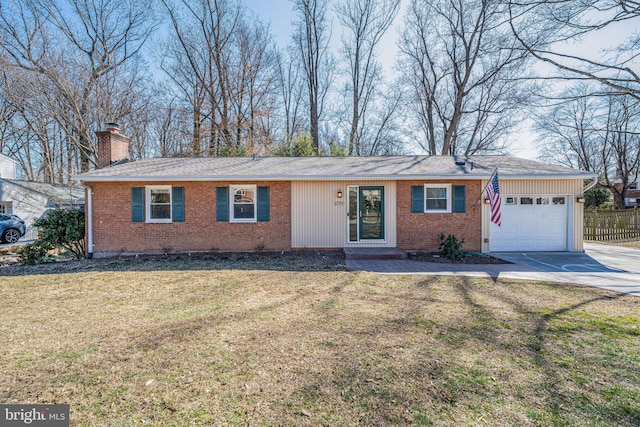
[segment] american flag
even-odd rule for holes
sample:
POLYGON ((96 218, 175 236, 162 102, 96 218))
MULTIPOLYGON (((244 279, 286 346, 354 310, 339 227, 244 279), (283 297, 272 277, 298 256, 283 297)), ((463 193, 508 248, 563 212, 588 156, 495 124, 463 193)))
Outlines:
POLYGON ((491 217, 491 222, 495 223, 497 226, 501 226, 501 204, 499 186, 498 174, 497 169, 490 183, 486 188, 486 192, 490 203, 491 217))

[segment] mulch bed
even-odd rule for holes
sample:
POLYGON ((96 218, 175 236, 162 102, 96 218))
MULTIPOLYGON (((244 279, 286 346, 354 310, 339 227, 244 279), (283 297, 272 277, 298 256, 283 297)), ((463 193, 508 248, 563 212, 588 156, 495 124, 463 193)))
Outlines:
POLYGON ((483 254, 468 253, 466 256, 460 259, 451 259, 441 256, 436 252, 408 252, 408 259, 416 261, 439 263, 475 264, 511 264, 510 262, 483 254))
MULTIPOLYGON (((347 271, 343 251, 308 251, 246 252, 228 252, 127 256, 97 259, 68 260, 25 266, 13 263, 18 260, 13 254, 8 257, 13 258, 12 265, 6 265, 0 255, 0 275, 9 276, 31 274, 45 274, 97 270, 150 270, 156 268, 193 269, 254 269, 300 271, 347 271)), ((509 262, 481 254, 469 254, 460 260, 453 260, 440 256, 435 252, 409 252, 408 258, 415 261, 445 263, 480 264, 509 264, 509 262)))

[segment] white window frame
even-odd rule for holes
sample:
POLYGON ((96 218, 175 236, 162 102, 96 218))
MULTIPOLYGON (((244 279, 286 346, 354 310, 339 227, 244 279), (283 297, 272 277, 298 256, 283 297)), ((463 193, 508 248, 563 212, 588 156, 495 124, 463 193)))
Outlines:
POLYGON ((229 218, 230 222, 243 223, 253 223, 257 222, 257 185, 247 184, 243 185, 229 185, 229 218), (239 189, 252 190, 254 195, 253 206, 254 204, 254 212, 253 218, 237 218, 236 220, 234 213, 235 213, 234 206, 235 208, 234 192, 239 189))
POLYGON ((424 184, 424 213, 452 213, 452 185, 450 184, 440 183, 442 184, 424 184), (427 209, 427 188, 446 188, 446 203, 447 201, 446 209, 427 209))
POLYGON ((150 186, 145 186, 145 219, 147 223, 171 223, 173 215, 172 208, 172 186, 168 185, 152 185, 150 186), (169 190, 169 211, 170 213, 169 218, 151 218, 151 192, 154 190, 169 190))

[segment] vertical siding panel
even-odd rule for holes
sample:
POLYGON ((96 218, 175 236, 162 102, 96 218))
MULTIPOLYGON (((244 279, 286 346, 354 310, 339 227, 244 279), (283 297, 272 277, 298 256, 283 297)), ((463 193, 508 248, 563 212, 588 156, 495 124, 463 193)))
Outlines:
POLYGON ((347 246, 371 246, 396 247, 396 186, 394 181, 305 181, 303 182, 292 182, 291 203, 292 227, 292 248, 341 248, 347 246), (349 185, 385 186, 385 226, 386 242, 348 243, 348 225, 347 221, 348 199, 348 190, 349 185), (340 200, 337 196, 338 190, 342 191, 343 196, 340 200))

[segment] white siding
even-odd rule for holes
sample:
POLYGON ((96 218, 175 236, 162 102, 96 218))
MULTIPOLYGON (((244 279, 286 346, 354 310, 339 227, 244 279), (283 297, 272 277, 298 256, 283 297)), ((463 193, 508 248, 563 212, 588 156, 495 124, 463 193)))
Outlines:
POLYGON ((41 194, 21 188, 6 181, 0 179, 0 202, 11 203, 12 214, 17 215, 24 220, 27 227, 31 227, 35 221, 45 212, 47 204, 47 198, 41 194))
POLYGON ((330 248, 357 247, 396 247, 396 186, 395 181, 355 181, 320 181, 292 182, 291 193, 292 248, 330 248), (348 186, 384 186, 385 241, 348 243, 348 186), (339 199, 337 195, 339 189, 343 192, 343 197, 339 199))
MULTIPOLYGON (((569 226, 567 251, 583 252, 583 209, 584 205, 576 202, 576 197, 583 195, 583 191, 584 185, 582 180, 516 180, 500 179, 500 192, 502 196, 550 195, 563 196, 567 197, 568 218, 569 226)), ((489 252, 490 226, 490 216, 489 205, 483 205, 482 232, 483 237, 482 252, 489 252)), ((483 188, 487 182, 483 180, 483 188)))
POLYGON ((11 179, 16 179, 16 167, 17 163, 13 160, 5 156, 0 155, 0 178, 11 179))

